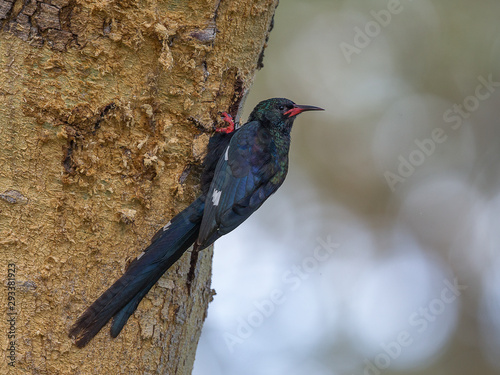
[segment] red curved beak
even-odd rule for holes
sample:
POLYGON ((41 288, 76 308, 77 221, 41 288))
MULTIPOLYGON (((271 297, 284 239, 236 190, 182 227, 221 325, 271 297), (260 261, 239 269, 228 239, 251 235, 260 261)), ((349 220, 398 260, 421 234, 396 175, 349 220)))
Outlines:
POLYGON ((292 117, 297 115, 303 112, 308 111, 324 110, 324 109, 319 107, 307 105, 294 105, 294 107, 283 114, 288 115, 288 117, 292 117))

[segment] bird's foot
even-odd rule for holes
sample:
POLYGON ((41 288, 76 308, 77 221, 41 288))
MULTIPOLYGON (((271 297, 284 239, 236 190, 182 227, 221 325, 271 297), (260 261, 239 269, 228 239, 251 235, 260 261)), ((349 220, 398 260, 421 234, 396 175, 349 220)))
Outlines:
POLYGON ((228 126, 215 129, 216 132, 228 134, 233 132, 235 129, 235 125, 232 116, 230 115, 226 112, 222 112, 221 117, 222 115, 223 120, 229 124, 228 126))

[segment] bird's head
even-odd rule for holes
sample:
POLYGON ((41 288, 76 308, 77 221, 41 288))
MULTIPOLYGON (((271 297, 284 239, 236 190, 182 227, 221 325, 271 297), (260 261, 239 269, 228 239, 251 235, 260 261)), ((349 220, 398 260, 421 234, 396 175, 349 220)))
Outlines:
POLYGON ((253 110, 249 117, 248 121, 259 121, 265 126, 270 126, 276 128, 276 127, 283 131, 290 131, 293 123, 297 115, 305 111, 319 110, 323 110, 322 108, 306 105, 298 105, 286 98, 272 98, 260 102, 253 110))

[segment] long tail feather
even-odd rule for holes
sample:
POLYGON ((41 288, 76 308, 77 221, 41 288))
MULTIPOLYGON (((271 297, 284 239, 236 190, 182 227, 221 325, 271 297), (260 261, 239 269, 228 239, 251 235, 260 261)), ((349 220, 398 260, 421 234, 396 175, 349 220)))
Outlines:
POLYGON ((124 275, 119 279, 94 302, 78 319, 72 327, 69 333, 70 337, 75 338, 77 347, 84 347, 102 328, 112 317, 111 337, 115 337, 119 334, 123 327, 142 299, 163 274, 170 268, 194 242, 198 236, 204 205, 204 198, 198 198, 187 208, 176 216, 161 230, 154 236, 152 242, 148 248, 130 264, 124 275))

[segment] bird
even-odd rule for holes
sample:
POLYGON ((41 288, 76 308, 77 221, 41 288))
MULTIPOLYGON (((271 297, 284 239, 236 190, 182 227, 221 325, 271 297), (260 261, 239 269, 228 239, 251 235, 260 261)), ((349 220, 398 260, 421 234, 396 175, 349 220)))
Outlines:
POLYGON ((209 140, 201 178, 201 194, 197 199, 160 229, 153 237, 149 246, 131 262, 123 275, 116 281, 93 303, 89 306, 70 328, 69 337, 75 340, 75 345, 80 348, 85 347, 96 334, 112 319, 110 334, 112 338, 116 338, 143 298, 166 271, 193 245, 193 252, 200 251, 211 245, 219 238, 235 229, 262 205, 283 183, 288 171, 288 157, 291 138, 290 134, 295 118, 302 112, 323 110, 322 108, 308 105, 299 105, 288 99, 282 98, 272 98, 259 102, 251 113, 246 123, 235 129, 231 119, 226 117, 231 126, 221 129, 209 140))

